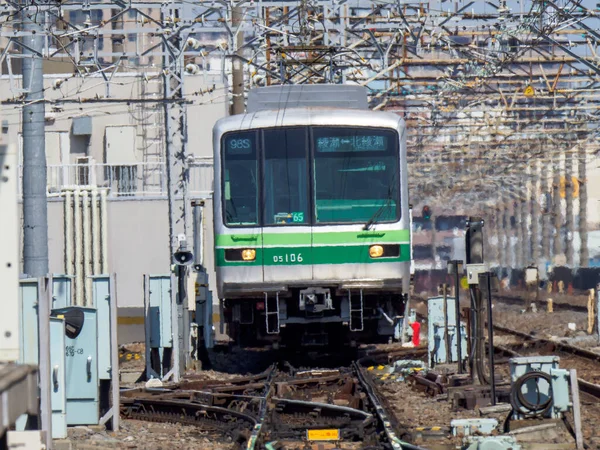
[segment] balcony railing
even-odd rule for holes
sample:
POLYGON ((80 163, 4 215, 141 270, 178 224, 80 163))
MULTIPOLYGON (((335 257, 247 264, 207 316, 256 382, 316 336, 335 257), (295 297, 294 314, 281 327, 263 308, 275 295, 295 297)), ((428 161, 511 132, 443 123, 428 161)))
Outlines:
MULTIPOLYGON (((161 197, 167 195, 167 181, 166 162, 155 162, 139 163, 132 165, 115 165, 93 162, 80 164, 47 165, 47 184, 49 194, 60 193, 63 188, 79 186, 96 186, 100 188, 109 188, 109 197, 161 197)), ((189 164, 189 192, 191 196, 204 198, 212 195, 213 175, 213 158, 196 158, 189 164)), ((20 166, 20 174, 19 193, 22 194, 22 166, 20 166)))

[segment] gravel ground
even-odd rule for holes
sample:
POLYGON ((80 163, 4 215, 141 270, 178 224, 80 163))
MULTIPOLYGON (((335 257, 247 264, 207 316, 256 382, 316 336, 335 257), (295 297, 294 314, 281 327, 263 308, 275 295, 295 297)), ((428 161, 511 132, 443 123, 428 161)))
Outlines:
POLYGON ((69 441, 56 441, 57 450, 65 449, 78 450, 90 450, 95 448, 161 450, 185 450, 189 449, 216 450, 229 450, 233 448, 232 443, 225 442, 223 437, 210 436, 200 433, 196 427, 177 424, 153 423, 130 420, 124 420, 121 425, 121 429, 117 432, 103 431, 96 431, 94 427, 79 427, 69 428, 69 441))
MULTIPOLYGON (((175 424, 149 423, 124 419, 120 432, 97 431, 95 427, 76 427, 70 430, 69 442, 58 448, 83 450, 99 448, 166 450, 201 449, 211 450, 232 449, 233 443, 223 442, 223 438, 200 433, 195 427, 175 424)), ((379 388, 393 409, 400 425, 409 428, 417 427, 448 426, 451 419, 479 417, 477 411, 452 411, 449 402, 430 397, 415 391, 403 382, 387 382, 379 388)), ((494 307, 494 320, 498 324, 550 339, 584 337, 587 320, 587 314, 560 310, 558 304, 553 314, 544 311, 523 314, 517 306, 503 304, 497 300, 494 307), (567 323, 576 323, 576 331, 569 330, 567 323)), ((247 375, 259 373, 266 369, 277 357, 274 353, 257 349, 227 349, 211 353, 211 368, 194 374, 194 379, 225 381, 247 375)), ((583 398, 582 415, 586 443, 593 449, 600 449, 600 406, 583 398)), ((142 356, 138 359, 125 360, 121 364, 121 370, 135 372, 144 370, 143 344, 133 344, 125 347, 123 351, 136 352, 142 356)), ((587 296, 560 296, 553 294, 555 304, 563 301, 587 305, 587 296)), ((423 299, 413 298, 412 306, 424 317, 427 313, 427 304, 423 299)), ((424 321, 421 328, 421 345, 426 347, 427 325, 424 321)), ((369 345, 368 349, 392 349, 387 345, 369 345)), ((467 296, 463 295, 461 305, 468 307, 467 296)))

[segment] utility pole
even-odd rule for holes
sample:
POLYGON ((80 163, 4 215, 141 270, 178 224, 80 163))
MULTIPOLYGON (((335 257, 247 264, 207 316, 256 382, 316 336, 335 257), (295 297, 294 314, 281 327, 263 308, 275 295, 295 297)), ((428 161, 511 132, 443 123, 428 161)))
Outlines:
POLYGON ((503 222, 505 227, 506 243, 506 253, 505 258, 506 262, 505 266, 506 268, 513 267, 516 265, 513 261, 513 244, 512 240, 513 232, 511 220, 511 216, 510 201, 511 201, 510 196, 503 201, 504 205, 504 217, 503 222))
POLYGON ((542 192, 544 196, 544 200, 545 208, 543 212, 542 219, 542 258, 545 263, 550 261, 551 250, 550 252, 551 232, 551 220, 552 200, 550 195, 552 183, 552 176, 547 164, 542 165, 541 177, 542 183, 542 192))
POLYGON ((175 378, 184 373, 186 364, 189 346, 189 316, 185 286, 187 267, 175 258, 176 252, 185 251, 185 244, 188 239, 188 221, 189 215, 188 182, 189 174, 187 156, 187 136, 186 107, 184 97, 184 51, 187 33, 181 25, 183 19, 181 16, 182 2, 168 2, 162 7, 162 23, 165 28, 170 27, 172 32, 162 34, 164 55, 163 62, 165 132, 169 221, 169 264, 177 263, 178 291, 176 306, 177 326, 172 328, 178 332, 173 341, 174 351, 178 352, 178 356, 175 360, 177 365, 175 378), (181 230, 184 237, 181 241, 181 249, 177 230, 181 230))
POLYGON ((520 223, 522 240, 520 240, 521 261, 522 263, 521 267, 525 267, 529 264, 528 260, 530 256, 529 252, 530 248, 529 245, 526 244, 529 239, 528 226, 528 208, 527 195, 520 199, 519 204, 521 213, 520 214, 521 219, 520 223))
POLYGON ((232 62, 232 93, 233 97, 232 104, 232 115, 243 114, 245 110, 244 101, 244 82, 242 56, 242 48, 244 44, 244 35, 242 31, 243 8, 239 6, 234 6, 232 9, 232 22, 234 35, 233 38, 233 42, 235 43, 234 50, 235 51, 232 62))
POLYGON ((587 205, 588 201, 587 197, 586 162, 587 155, 586 150, 584 145, 580 145, 579 152, 578 172, 579 188, 579 224, 578 224, 580 240, 580 267, 588 267, 589 263, 588 236, 587 229, 587 205))
POLYGON ((554 160, 553 169, 552 204, 554 224, 553 247, 553 257, 559 256, 562 252, 560 234, 561 234, 562 218, 561 209, 560 186, 560 155, 557 155, 554 160))
POLYGON ((533 167, 533 173, 532 188, 530 197, 531 207, 531 256, 536 268, 539 263, 540 253, 539 229, 540 211, 540 207, 538 193, 540 190, 540 163, 538 160, 533 167))
POLYGON ((40 277, 48 274, 48 233, 47 210, 47 174, 45 144, 45 111, 43 81, 43 49, 45 12, 38 12, 38 7, 32 7, 28 0, 22 2, 23 10, 21 14, 23 31, 31 34, 22 38, 23 55, 22 62, 22 81, 25 94, 22 112, 23 158, 23 254, 24 263, 23 272, 30 277, 40 277))
POLYGON ((573 268, 573 246, 574 224, 573 192, 573 186, 572 182, 573 172, 573 155, 570 151, 565 154, 565 189, 566 211, 565 225, 566 229, 565 244, 566 266, 573 268))
MULTIPOLYGON (((497 239, 497 245, 496 243, 497 251, 497 263, 501 272, 504 266, 504 237, 505 231, 503 225, 503 215, 502 204, 501 206, 493 210, 494 217, 495 231, 497 239)), ((499 277, 502 275, 500 271, 499 277)))
POLYGON ((517 243, 518 243, 515 249, 515 267, 520 268, 524 266, 522 247, 524 242, 523 228, 521 222, 523 221, 521 205, 522 200, 517 197, 513 201, 514 214, 515 220, 517 243))

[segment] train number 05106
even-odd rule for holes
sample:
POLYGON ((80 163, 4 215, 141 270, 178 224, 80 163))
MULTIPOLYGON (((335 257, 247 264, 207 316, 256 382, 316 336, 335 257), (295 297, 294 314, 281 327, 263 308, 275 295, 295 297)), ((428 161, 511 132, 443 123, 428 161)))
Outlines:
POLYGON ((303 258, 301 253, 296 254, 294 253, 289 253, 291 254, 279 255, 274 255, 273 258, 273 262, 276 263, 301 263, 303 262, 303 258))

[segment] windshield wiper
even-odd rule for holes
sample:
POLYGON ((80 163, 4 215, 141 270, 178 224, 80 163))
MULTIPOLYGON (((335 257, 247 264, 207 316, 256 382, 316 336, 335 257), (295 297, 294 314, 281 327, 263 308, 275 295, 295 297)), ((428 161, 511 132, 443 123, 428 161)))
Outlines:
POLYGON ((388 190, 388 196, 385 203, 378 208, 378 209, 365 224, 363 228, 364 231, 369 230, 372 225, 377 222, 382 213, 390 206, 392 198, 392 191, 391 186, 388 190))

